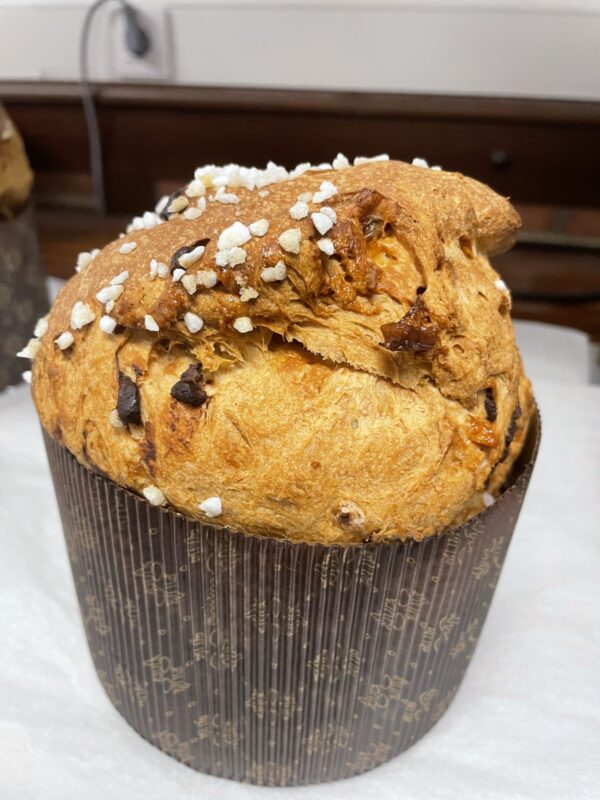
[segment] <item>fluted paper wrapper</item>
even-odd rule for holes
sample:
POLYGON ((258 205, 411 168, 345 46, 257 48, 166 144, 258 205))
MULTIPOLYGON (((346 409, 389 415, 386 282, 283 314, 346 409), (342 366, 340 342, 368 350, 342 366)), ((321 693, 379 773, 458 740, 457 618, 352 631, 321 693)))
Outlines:
POLYGON ((254 537, 214 527, 154 506, 80 465, 65 448, 45 436, 85 630, 98 675, 111 701, 135 730, 160 749, 196 770, 232 779, 270 786, 298 785, 349 777, 387 761, 414 743, 439 719, 454 697, 476 646, 527 486, 537 449, 538 427, 536 419, 512 485, 491 508, 457 528, 421 542, 325 546, 254 537))
POLYGON ((29 369, 29 362, 16 356, 32 336, 36 321, 48 311, 48 303, 44 273, 39 254, 32 207, 28 205, 22 213, 10 220, 0 220, 0 390, 11 384, 19 383, 23 371, 29 369))

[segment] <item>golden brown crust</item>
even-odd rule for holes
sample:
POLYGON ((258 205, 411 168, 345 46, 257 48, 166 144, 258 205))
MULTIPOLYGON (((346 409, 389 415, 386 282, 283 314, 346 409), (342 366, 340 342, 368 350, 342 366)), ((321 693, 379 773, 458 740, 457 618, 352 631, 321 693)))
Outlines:
POLYGON ((1 103, 0 106, 0 219, 10 219, 18 213, 26 204, 30 194, 33 177, 25 151, 22 138, 1 103))
POLYGON ((236 188, 237 205, 211 201, 199 219, 175 218, 150 230, 136 231, 109 245, 57 297, 34 366, 34 397, 43 425, 83 462, 136 491, 158 486, 172 506, 194 517, 205 518, 198 505, 208 497, 219 496, 223 512, 214 522, 249 532, 331 543, 390 537, 424 537, 479 510, 486 487, 497 493, 520 447, 532 408, 531 390, 521 366, 509 314, 510 299, 486 257, 511 246, 520 220, 508 202, 482 185, 456 174, 432 171, 396 162, 373 162, 339 171, 313 172, 266 187, 267 193, 236 188), (149 280, 150 259, 172 266, 174 253, 201 243, 206 249, 186 274, 218 273, 219 283, 192 295, 170 277, 149 280), (264 217, 269 223, 268 232, 243 244, 247 260, 232 269, 215 266, 219 235, 236 221, 247 225, 264 217), (317 192, 323 180, 333 183, 338 192, 323 203, 308 202, 312 214, 324 206, 334 208, 336 222, 325 235, 333 242, 334 255, 326 255, 316 243, 322 238, 310 216, 297 221, 288 214, 298 197, 317 192), (109 419, 119 395, 119 376, 137 390, 141 423, 115 428, 109 419), (104 310, 95 295, 125 269, 129 274, 110 314, 119 325, 112 335, 105 334, 97 324, 104 310), (97 317, 78 331, 70 328, 72 308, 82 300, 97 317), (287 229, 301 230, 300 253, 286 252, 278 238, 287 229), (284 260, 286 279, 266 283, 260 273, 284 260), (204 320, 202 331, 191 334, 182 318, 191 311, 204 320), (60 351, 53 340, 70 329, 76 342, 60 351), (239 334, 232 323, 250 316, 255 330, 239 334), (158 333, 146 330, 147 314, 160 326, 158 333), (203 367, 182 380, 188 367, 200 361, 203 367), (132 253, 119 252, 127 242, 137 242, 132 253))

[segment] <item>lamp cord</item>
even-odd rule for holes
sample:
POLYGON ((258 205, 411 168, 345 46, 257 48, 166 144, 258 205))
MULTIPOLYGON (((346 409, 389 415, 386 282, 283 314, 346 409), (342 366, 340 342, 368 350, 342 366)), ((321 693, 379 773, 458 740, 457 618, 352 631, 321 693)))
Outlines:
MULTIPOLYGON (((97 114, 89 76, 89 38, 94 18, 98 10, 110 0, 95 0, 87 10, 81 32, 79 50, 80 90, 88 137, 92 187, 97 213, 106 214, 106 198, 104 182, 104 172, 101 137, 97 114)), ((143 57, 150 47, 149 37, 139 24, 136 9, 124 0, 111 0, 119 3, 125 15, 126 23, 126 46, 136 57, 143 57)))

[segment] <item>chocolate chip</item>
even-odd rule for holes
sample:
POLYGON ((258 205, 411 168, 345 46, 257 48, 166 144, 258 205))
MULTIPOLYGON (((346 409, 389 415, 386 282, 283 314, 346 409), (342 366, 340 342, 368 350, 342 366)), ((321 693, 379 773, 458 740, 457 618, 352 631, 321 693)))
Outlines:
POLYGON ((204 377, 202 371, 202 362, 198 362, 195 364, 191 364, 185 372, 180 376, 180 380, 189 382, 193 382, 200 383, 204 382, 204 377))
POLYGON ((436 344, 439 326, 431 321, 420 293, 411 308, 399 322, 384 324, 381 328, 384 339, 383 346, 392 351, 406 351, 421 352, 429 350, 436 344))
POLYGON ((178 381, 171 389, 171 395, 178 401, 191 406, 201 406, 206 402, 207 396, 204 390, 195 384, 182 381, 178 381))
POLYGON ((201 406, 207 401, 207 393, 202 389, 201 385, 204 381, 204 377, 202 371, 202 363, 191 364, 180 377, 180 380, 171 388, 171 395, 178 401, 191 406, 201 406))
POLYGON ((139 391, 137 386, 125 373, 119 372, 118 377, 118 389, 117 412, 119 417, 124 425, 134 424, 138 425, 141 424, 141 415, 139 391))
POLYGON ((497 408, 494 396, 493 388, 487 387, 485 391, 485 398, 484 403, 486 414, 487 420, 491 422, 496 421, 497 415, 497 408))
POLYGON ((517 426, 517 422, 522 413, 520 406, 517 404, 512 414, 511 421, 504 440, 504 449, 500 459, 500 462, 504 461, 507 457, 509 453, 509 449, 515 435, 517 426))
POLYGON ((185 186, 173 192, 168 198, 161 210, 159 216, 165 220, 169 220, 171 211, 170 213, 168 210, 172 203, 175 199, 183 194, 185 186))
POLYGON ((369 241, 375 237, 379 238, 382 234, 384 229, 385 223, 383 219, 379 217, 371 215, 367 215, 361 222, 362 229, 366 240, 369 241))
POLYGON ((183 246, 174 253, 171 260, 171 272, 180 267, 179 262, 179 258, 186 253, 190 252, 200 245, 205 246, 209 243, 210 239, 206 238, 206 239, 199 240, 191 244, 183 246))

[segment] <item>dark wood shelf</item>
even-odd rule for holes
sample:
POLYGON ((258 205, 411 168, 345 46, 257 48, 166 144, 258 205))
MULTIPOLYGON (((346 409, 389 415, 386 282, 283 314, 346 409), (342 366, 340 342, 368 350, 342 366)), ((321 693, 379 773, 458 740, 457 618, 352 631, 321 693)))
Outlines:
MULTIPOLYGON (((410 161, 415 155, 479 179, 519 202, 581 206, 597 204, 600 181, 600 103, 533 99, 416 95, 374 92, 319 91, 107 84, 94 89, 105 160, 108 210, 112 212, 133 212, 145 205, 156 181, 188 177, 199 163, 240 163, 262 165, 271 159, 289 167, 306 160, 317 163, 331 159, 339 149, 348 154, 389 153, 392 157, 410 161)), ((42 177, 86 174, 89 170, 87 134, 77 83, 0 83, 0 95, 23 134, 35 172, 42 177)))

